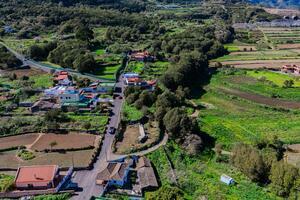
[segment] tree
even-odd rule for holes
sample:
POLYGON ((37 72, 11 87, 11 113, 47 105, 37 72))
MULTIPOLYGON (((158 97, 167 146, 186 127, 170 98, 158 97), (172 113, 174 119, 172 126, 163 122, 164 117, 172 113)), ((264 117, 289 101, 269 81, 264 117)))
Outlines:
POLYGON ((94 68, 95 70, 96 62, 91 54, 85 53, 87 54, 83 54, 85 55, 80 54, 73 63, 74 68, 76 68, 79 72, 83 73, 84 72, 91 72, 94 68))
POLYGON ((283 84, 285 85, 282 87, 286 88, 290 88, 293 87, 294 83, 294 81, 292 80, 285 80, 283 84))
POLYGON ((75 35, 76 39, 84 41, 89 42, 93 39, 94 39, 94 32, 89 27, 82 25, 80 25, 76 30, 75 35))
POLYGON ((184 198, 184 194, 178 187, 167 185, 163 185, 163 186, 159 188, 159 190, 154 193, 147 195, 146 195, 145 199, 148 200, 154 200, 152 199, 159 200, 183 200, 184 198))
POLYGON ((49 143, 50 149, 51 152, 53 148, 53 147, 57 145, 58 143, 55 141, 53 141, 49 143))
POLYGON ((261 183, 265 183, 267 181, 268 177, 268 172, 267 167, 260 152, 256 149, 246 144, 238 143, 233 147, 232 152, 231 161, 233 165, 239 169, 253 181, 261 183))
POLYGON ((90 122, 86 122, 83 124, 84 129, 86 129, 87 133, 88 131, 91 127, 91 123, 90 122))
POLYGON ((271 186, 276 193, 280 196, 284 197, 288 197, 291 191, 291 190, 294 186, 296 181, 299 177, 299 173, 298 169, 290 165, 285 163, 282 161, 278 162, 277 162, 272 165, 270 178, 271 182, 271 186))

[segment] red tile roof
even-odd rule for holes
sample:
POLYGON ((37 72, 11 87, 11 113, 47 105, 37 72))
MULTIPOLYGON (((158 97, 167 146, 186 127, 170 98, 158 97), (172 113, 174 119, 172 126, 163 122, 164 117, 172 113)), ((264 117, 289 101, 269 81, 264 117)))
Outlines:
POLYGON ((58 170, 58 166, 56 165, 45 165, 43 166, 24 166, 19 168, 16 177, 15 182, 18 183, 25 183, 44 182, 49 182, 53 180, 58 170))
POLYGON ((66 75, 64 74, 62 75, 58 75, 57 77, 53 78, 58 81, 61 80, 67 79, 68 77, 67 73, 66 75))

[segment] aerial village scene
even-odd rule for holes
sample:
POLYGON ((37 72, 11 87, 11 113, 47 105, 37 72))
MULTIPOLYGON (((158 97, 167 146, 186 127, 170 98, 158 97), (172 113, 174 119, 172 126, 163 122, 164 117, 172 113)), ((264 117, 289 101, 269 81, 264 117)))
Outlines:
POLYGON ((300 184, 300 2, 291 0, 282 1, 276 0, 150 0, 17 0, 10 1, 0 0, 0 199, 43 200, 102 200, 106 199, 129 200, 270 200, 299 199, 300 184))

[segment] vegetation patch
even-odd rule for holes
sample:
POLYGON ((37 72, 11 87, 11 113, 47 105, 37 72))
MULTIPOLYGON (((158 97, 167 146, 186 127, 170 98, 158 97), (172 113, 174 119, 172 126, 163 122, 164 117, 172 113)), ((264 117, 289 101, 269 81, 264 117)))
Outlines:
POLYGON ((22 149, 18 152, 17 156, 23 160, 31 160, 35 158, 35 156, 33 152, 23 149, 22 149))
POLYGON ((12 189, 14 182, 14 177, 9 175, 4 174, 0 174, 0 192, 6 192, 12 189))

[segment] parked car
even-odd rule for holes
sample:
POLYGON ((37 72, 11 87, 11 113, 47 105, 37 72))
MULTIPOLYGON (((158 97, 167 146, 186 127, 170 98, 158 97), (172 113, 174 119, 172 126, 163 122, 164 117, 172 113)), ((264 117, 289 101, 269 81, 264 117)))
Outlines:
POLYGON ((110 127, 109 130, 109 134, 115 134, 116 129, 114 127, 110 127))

